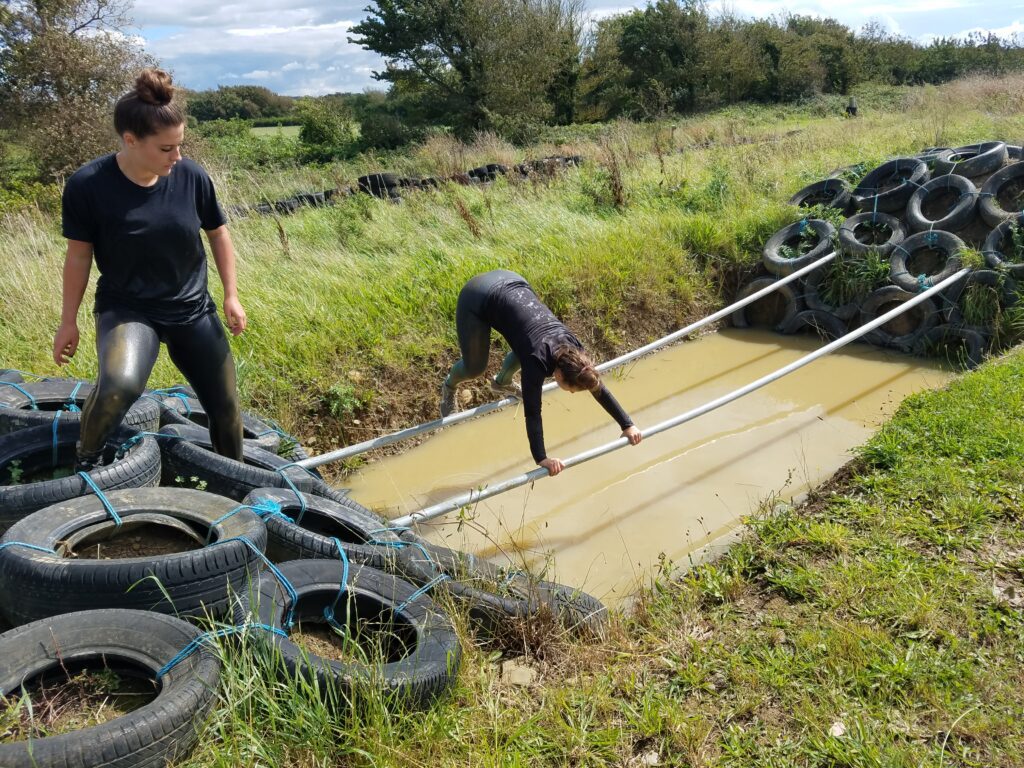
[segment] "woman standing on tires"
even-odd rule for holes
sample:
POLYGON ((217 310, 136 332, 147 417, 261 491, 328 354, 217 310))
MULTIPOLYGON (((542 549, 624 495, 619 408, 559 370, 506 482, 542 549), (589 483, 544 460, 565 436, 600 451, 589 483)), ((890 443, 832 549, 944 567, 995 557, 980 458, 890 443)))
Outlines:
POLYGON ((212 443, 217 453, 240 460, 242 456, 242 424, 237 395, 235 367, 226 335, 207 287, 207 263, 199 229, 205 230, 224 289, 224 314, 234 336, 244 331, 248 320, 237 294, 234 249, 210 178, 198 164, 181 156, 186 115, 173 98, 171 77, 160 69, 146 69, 137 77, 135 89, 120 98, 114 109, 114 126, 123 143, 120 150, 87 163, 69 178, 62 198, 62 229, 68 241, 63 274, 62 320, 54 339, 53 358, 61 366, 76 353, 80 338, 76 320, 94 257, 99 271, 94 307, 99 368, 97 384, 83 407, 80 441, 77 448, 79 469, 87 470, 101 461, 102 448, 133 402, 142 394, 163 341, 172 360, 192 386, 209 416, 212 443))
POLYGON ((522 396, 527 432, 533 459, 553 476, 558 474, 564 466, 560 459, 546 457, 541 416, 541 398, 544 379, 552 374, 561 389, 571 392, 588 391, 616 421, 633 446, 641 441, 641 433, 602 382, 596 368, 579 341, 540 300, 525 279, 516 273, 505 270, 494 270, 474 277, 461 290, 456 307, 456 324, 462 358, 455 363, 441 387, 441 416, 447 416, 454 410, 456 390, 459 383, 483 374, 487 365, 492 327, 504 336, 512 349, 491 384, 493 391, 522 396), (512 376, 521 368, 522 387, 512 383, 512 376))

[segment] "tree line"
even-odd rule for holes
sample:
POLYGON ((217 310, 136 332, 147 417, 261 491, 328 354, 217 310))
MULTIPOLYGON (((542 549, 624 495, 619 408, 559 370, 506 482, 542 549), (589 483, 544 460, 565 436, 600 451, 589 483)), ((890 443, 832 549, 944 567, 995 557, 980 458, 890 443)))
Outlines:
POLYGON ((1024 67, 1024 50, 1017 40, 1004 40, 990 34, 938 39, 924 45, 891 33, 875 22, 856 32, 835 20, 788 14, 762 19, 747 19, 727 12, 713 15, 700 0, 652 0, 646 6, 587 24, 581 0, 375 0, 365 20, 353 27, 351 40, 385 57, 386 69, 375 76, 390 85, 383 109, 412 128, 440 123, 452 126, 458 133, 490 128, 522 139, 533 125, 609 120, 620 116, 642 120, 689 113, 744 101, 785 102, 820 94, 845 94, 864 81, 900 85, 935 84, 973 73, 1000 74, 1024 67))
MULTIPOLYGON (((650 0, 646 6, 591 22, 583 0, 373 0, 364 19, 350 30, 348 40, 379 54, 386 64, 376 75, 383 89, 297 100, 260 86, 228 86, 186 93, 189 114, 200 123, 237 118, 261 123, 301 123, 306 158, 322 160, 366 148, 395 148, 435 130, 449 130, 462 138, 487 129, 517 141, 529 141, 544 126, 627 118, 650 120, 743 102, 788 102, 819 94, 846 94, 859 83, 872 82, 898 85, 940 83, 975 72, 996 75, 1024 68, 1024 49, 1019 42, 980 34, 918 43, 871 24, 855 31, 834 20, 789 14, 754 20, 727 13, 711 14, 702 0, 650 0)), ((7 167, 14 144, 30 155, 40 178, 59 176, 114 145, 108 117, 114 100, 129 88, 139 68, 155 63, 125 31, 129 22, 130 0, 4 0, 0 5, 0 173, 7 167)))

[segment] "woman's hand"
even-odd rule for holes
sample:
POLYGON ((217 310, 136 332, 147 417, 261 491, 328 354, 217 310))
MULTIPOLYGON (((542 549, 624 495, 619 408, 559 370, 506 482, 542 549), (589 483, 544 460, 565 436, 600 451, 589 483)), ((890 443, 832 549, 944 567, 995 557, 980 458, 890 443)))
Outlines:
POLYGON ((639 429, 635 426, 631 426, 621 432, 621 436, 626 437, 631 445, 636 445, 640 443, 642 439, 642 435, 639 429))
POLYGON ((226 323, 234 336, 241 334, 247 328, 247 316, 244 309, 237 297, 224 298, 223 307, 226 323))
POLYGON ((60 325, 55 335, 53 347, 53 359, 59 366, 68 363, 75 354, 79 345, 80 337, 79 330, 75 322, 60 325))
POLYGON ((560 473, 564 468, 564 464, 560 459, 554 458, 547 458, 539 462, 539 465, 547 469, 550 476, 554 476, 560 473))

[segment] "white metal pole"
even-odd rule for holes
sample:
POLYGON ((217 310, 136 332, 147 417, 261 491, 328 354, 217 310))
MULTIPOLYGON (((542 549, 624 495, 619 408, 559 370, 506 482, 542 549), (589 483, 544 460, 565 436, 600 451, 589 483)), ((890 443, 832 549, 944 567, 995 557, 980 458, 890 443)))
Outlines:
MULTIPOLYGON (((365 452, 416 437, 505 407, 518 402, 516 397, 508 397, 503 399, 418 425, 296 462, 298 466, 310 468, 346 459, 365 452)), ((631 352, 595 366, 600 373, 633 360, 645 354, 681 339, 710 324, 727 317, 734 312, 760 299, 787 284, 826 264, 837 256, 835 252, 831 252, 823 257, 762 289, 702 319, 631 352)), ((542 391, 547 392, 557 387, 556 383, 550 382, 543 387, 542 391)))
MULTIPOLYGON (((829 353, 846 345, 903 313, 933 295, 945 289, 965 276, 970 271, 965 268, 929 289, 915 296, 897 307, 807 355, 742 387, 691 410, 642 431, 645 439, 689 421, 729 403, 781 378, 829 353)), ((548 476, 547 468, 539 467, 534 470, 482 489, 469 491, 411 514, 391 521, 392 526, 402 527, 434 518, 548 476)), ((576 455, 563 462, 565 470, 621 448, 629 444, 627 438, 621 437, 614 441, 576 455)))

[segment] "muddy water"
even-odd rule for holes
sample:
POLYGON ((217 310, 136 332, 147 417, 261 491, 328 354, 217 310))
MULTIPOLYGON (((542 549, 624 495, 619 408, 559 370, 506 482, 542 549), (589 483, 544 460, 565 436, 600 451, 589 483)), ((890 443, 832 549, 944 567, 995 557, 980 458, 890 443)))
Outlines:
MULTIPOLYGON (((539 482, 486 500, 459 518, 457 512, 420 527, 431 540, 494 559, 547 568, 548 577, 583 588, 613 604, 647 581, 661 553, 677 564, 685 564, 690 554, 727 533, 768 498, 790 499, 831 476, 909 393, 942 385, 951 374, 924 361, 854 345, 819 360, 773 384, 684 425, 539 482)), ((444 430, 408 452, 370 465, 349 480, 352 498, 393 518, 469 489, 496 482, 532 469, 521 409, 511 408, 444 430)), ((675 416, 771 372, 817 348, 819 342, 809 337, 787 337, 751 330, 716 333, 645 358, 620 373, 605 375, 607 384, 641 429, 675 416)), ((588 394, 557 392, 544 397, 544 423, 548 456, 565 458, 618 437, 619 429, 588 394)))

